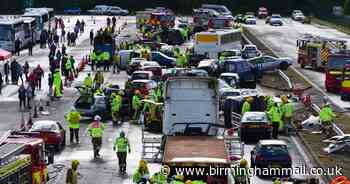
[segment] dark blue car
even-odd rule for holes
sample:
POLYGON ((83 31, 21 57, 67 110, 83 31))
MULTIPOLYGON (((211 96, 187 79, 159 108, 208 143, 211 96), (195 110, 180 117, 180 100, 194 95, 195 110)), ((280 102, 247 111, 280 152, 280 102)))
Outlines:
POLYGON ((151 54, 151 60, 154 61, 158 62, 159 65, 168 67, 169 68, 175 67, 176 65, 176 59, 168 56, 161 52, 157 51, 152 51, 151 54))
POLYGON ((64 10, 64 14, 71 14, 72 15, 81 14, 81 10, 82 12, 81 8, 75 7, 77 8, 72 7, 74 8, 65 8, 64 10))
POLYGON ((292 160, 288 150, 286 142, 282 140, 272 140, 269 139, 265 140, 260 140, 258 143, 251 152, 251 167, 262 168, 281 168, 276 170, 280 170, 280 173, 270 173, 271 175, 288 176, 292 173, 286 171, 289 170, 287 169, 292 168, 292 160))
POLYGON ((257 78, 255 69, 253 65, 246 60, 244 59, 229 59, 220 64, 219 63, 219 67, 220 73, 237 73, 239 77, 239 86, 242 88, 255 88, 256 86, 256 78, 257 78))

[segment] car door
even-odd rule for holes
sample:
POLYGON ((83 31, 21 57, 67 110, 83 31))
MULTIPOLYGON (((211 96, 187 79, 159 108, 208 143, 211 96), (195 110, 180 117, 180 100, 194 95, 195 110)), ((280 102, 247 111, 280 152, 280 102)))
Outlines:
POLYGON ((279 68, 279 62, 276 62, 278 61, 274 58, 270 56, 265 56, 263 57, 262 57, 264 62, 265 68, 267 68, 269 70, 273 70, 279 68))

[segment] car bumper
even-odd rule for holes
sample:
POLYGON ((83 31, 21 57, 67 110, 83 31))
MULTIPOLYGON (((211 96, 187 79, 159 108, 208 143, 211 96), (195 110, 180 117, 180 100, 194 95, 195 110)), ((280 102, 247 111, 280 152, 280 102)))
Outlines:
POLYGON ((247 21, 246 24, 256 25, 255 24, 257 23, 254 21, 247 21))
POLYGON ((257 168, 292 168, 292 163, 288 163, 281 161, 265 161, 261 162, 257 162, 256 165, 257 168))
POLYGON ((270 22, 271 25, 283 25, 283 23, 281 22, 270 22))
POLYGON ((250 137, 263 138, 261 137, 265 138, 270 137, 271 133, 271 130, 262 128, 242 128, 241 131, 241 136, 244 137, 250 137))

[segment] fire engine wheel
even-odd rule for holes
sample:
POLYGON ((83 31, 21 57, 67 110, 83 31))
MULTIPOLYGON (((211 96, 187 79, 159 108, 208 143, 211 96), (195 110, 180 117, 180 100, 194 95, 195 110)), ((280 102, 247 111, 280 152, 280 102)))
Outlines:
POLYGON ((314 63, 316 62, 312 63, 312 69, 314 70, 318 70, 319 69, 316 63, 314 63))

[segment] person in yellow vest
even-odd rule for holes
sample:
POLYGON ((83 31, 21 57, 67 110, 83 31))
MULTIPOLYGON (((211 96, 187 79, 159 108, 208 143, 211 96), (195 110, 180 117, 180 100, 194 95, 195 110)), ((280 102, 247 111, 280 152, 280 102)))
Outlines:
POLYGON ((94 71, 94 67, 97 62, 97 55, 95 50, 94 49, 90 55, 91 65, 91 71, 94 71))
POLYGON ((110 65, 110 53, 106 51, 102 53, 103 55, 103 59, 104 71, 109 71, 110 65))
POLYGON ((248 170, 249 168, 248 163, 246 159, 241 159, 238 165, 235 166, 233 171, 233 175, 235 183, 239 183, 244 184, 249 183, 249 175, 248 170))
POLYGON ((322 127, 323 132, 327 138, 330 137, 331 137, 332 131, 331 129, 334 118, 336 118, 336 114, 333 111, 331 107, 329 102, 325 102, 327 103, 322 107, 320 112, 319 115, 320 120, 322 127))
POLYGON ((167 184, 167 175, 166 175, 161 172, 156 172, 156 173, 151 176, 153 177, 151 177, 149 182, 151 183, 149 184, 167 184))
POLYGON ((101 88, 96 88, 94 94, 94 96, 103 96, 104 94, 101 88))
POLYGON ((83 86, 87 88, 92 88, 93 82, 92 78, 90 73, 88 73, 83 82, 83 86))
POLYGON ((113 57, 113 74, 114 74, 116 73, 115 70, 117 70, 117 75, 118 74, 120 73, 120 68, 119 70, 120 64, 120 56, 118 52, 118 50, 113 57))
POLYGON ((111 107, 112 116, 112 120, 114 123, 118 123, 120 120, 121 116, 120 112, 122 104, 122 96, 124 96, 124 92, 119 90, 118 95, 112 94, 114 96, 112 100, 111 107))
POLYGON ((99 152, 102 145, 102 138, 105 127, 105 126, 101 121, 101 117, 98 115, 97 114, 94 118, 94 120, 88 127, 88 129, 87 129, 90 134, 93 146, 94 158, 100 157, 100 156, 99 152))
POLYGON ((133 120, 137 121, 139 118, 141 110, 142 105, 141 98, 141 94, 139 90, 135 90, 135 93, 132 99, 132 108, 134 111, 133 120))
POLYGON ((103 52, 99 51, 98 53, 97 51, 97 56, 96 67, 98 70, 99 66, 100 68, 101 66, 103 63, 103 61, 104 57, 103 52))
POLYGON ((151 40, 152 36, 152 32, 151 31, 147 31, 146 34, 146 38, 147 40, 151 40))
POLYGON ((120 135, 116 140, 114 144, 113 150, 116 151, 118 159, 119 165, 119 169, 120 173, 126 174, 126 164, 127 153, 130 153, 131 151, 130 145, 128 140, 125 136, 125 133, 122 131, 120 134, 120 135))
POLYGON ((241 114, 244 115, 244 113, 251 111, 251 104, 253 103, 254 99, 254 98, 250 96, 245 98, 245 102, 244 102, 242 107, 241 114))
POLYGON ((95 73, 94 82, 95 85, 94 86, 96 89, 101 87, 104 82, 104 78, 102 73, 100 71, 97 71, 96 75, 95 73))
POLYGON ((144 160, 140 160, 139 162, 139 166, 138 167, 134 173, 132 179, 133 179, 133 183, 139 183, 144 182, 142 183, 147 183, 147 182, 149 178, 149 170, 147 164, 148 163, 144 160))
POLYGON ((276 178, 273 182, 273 184, 282 184, 281 180, 279 179, 281 178, 276 178))
POLYGON ((269 116, 272 123, 273 128, 272 132, 272 136, 274 139, 278 139, 278 133, 281 120, 281 112, 280 108, 277 103, 274 103, 274 104, 267 113, 268 113, 269 116))
POLYGON ((284 128, 284 124, 288 124, 292 123, 293 111, 294 111, 293 109, 293 105, 288 101, 288 97, 284 95, 281 98, 282 102, 281 107, 281 119, 282 119, 281 123, 280 128, 284 128))
POLYGON ((171 184, 184 184, 184 176, 182 175, 178 175, 180 174, 176 175, 174 179, 169 183, 171 184))
POLYGON ((78 184, 78 175, 79 177, 78 168, 79 164, 80 164, 78 160, 73 160, 71 164, 71 169, 70 167, 67 171, 66 182, 66 184, 78 184))
POLYGON ((68 125, 70 132, 70 143, 74 143, 74 136, 77 144, 78 143, 79 145, 79 132, 81 116, 79 112, 74 110, 72 110, 65 116, 67 121, 69 125, 68 125))

